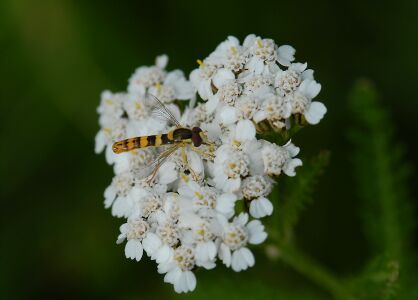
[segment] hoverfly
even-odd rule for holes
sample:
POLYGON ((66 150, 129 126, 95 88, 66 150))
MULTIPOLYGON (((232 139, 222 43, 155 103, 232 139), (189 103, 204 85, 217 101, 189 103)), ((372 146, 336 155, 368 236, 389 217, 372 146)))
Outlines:
MULTIPOLYGON (((200 127, 192 127, 194 128, 183 127, 170 110, 156 97, 150 94, 149 94, 154 102, 153 104, 152 114, 165 121, 167 121, 175 126, 175 128, 167 133, 155 135, 141 136, 126 139, 114 143, 112 148, 113 152, 117 154, 143 148, 152 147, 170 146, 162 151, 152 163, 145 167, 140 176, 144 178, 151 175, 152 175, 147 182, 151 182, 157 173, 162 164, 178 149, 182 149, 182 158, 188 166, 187 157, 184 148, 188 145, 190 145, 191 149, 202 156, 211 158, 211 155, 198 149, 202 145, 213 145, 209 143, 205 134, 200 127)), ((189 171, 195 176, 194 172, 189 166, 189 171)))

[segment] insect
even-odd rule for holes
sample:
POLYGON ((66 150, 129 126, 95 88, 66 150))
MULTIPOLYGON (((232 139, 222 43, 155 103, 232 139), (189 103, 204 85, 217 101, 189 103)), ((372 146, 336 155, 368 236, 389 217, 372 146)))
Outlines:
MULTIPOLYGON (((154 147, 169 146, 159 154, 155 161, 145 167, 140 177, 145 177, 152 175, 148 181, 151 182, 157 173, 160 167, 166 160, 170 156, 175 153, 177 149, 182 149, 182 158, 187 166, 188 165, 187 158, 184 148, 189 145, 193 151, 194 151, 205 157, 210 157, 210 152, 209 154, 198 149, 202 145, 213 145, 208 142, 206 135, 200 127, 196 127, 190 128, 182 126, 172 113, 157 97, 150 95, 150 96, 154 103, 152 114, 176 126, 174 129, 166 133, 162 134, 145 136, 140 136, 126 139, 114 143, 112 149, 117 154, 143 148, 154 147)), ((189 166, 189 170, 195 177, 196 175, 193 171, 189 166)))

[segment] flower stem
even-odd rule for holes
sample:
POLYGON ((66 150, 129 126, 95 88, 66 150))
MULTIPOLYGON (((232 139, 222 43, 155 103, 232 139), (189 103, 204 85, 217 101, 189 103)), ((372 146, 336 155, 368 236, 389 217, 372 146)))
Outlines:
POLYGON ((280 252, 280 256, 282 260, 293 268, 297 271, 305 276, 326 290, 333 295, 335 299, 351 300, 355 299, 350 293, 340 280, 322 265, 303 253, 295 247, 287 244, 279 244, 280 252))

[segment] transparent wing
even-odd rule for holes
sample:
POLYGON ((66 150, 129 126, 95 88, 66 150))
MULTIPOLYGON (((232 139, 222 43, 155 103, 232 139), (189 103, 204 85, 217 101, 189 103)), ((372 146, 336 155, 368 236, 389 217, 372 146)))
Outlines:
POLYGON ((166 149, 158 155, 158 157, 151 163, 140 170, 138 176, 141 180, 152 175, 152 177, 148 180, 151 181, 154 177, 159 169, 164 163, 179 147, 179 145, 175 144, 166 149))
POLYGON ((147 94, 149 95, 151 100, 152 100, 151 113, 154 116, 165 121, 169 122, 169 123, 174 125, 177 127, 181 127, 180 123, 179 122, 173 114, 158 98, 151 94, 147 94))

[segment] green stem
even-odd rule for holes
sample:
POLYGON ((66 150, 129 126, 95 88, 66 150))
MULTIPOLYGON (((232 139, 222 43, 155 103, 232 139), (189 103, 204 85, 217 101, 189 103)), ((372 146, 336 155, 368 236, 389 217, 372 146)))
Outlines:
POLYGON ((280 251, 280 256, 282 260, 293 268, 297 271, 305 276, 332 294, 335 299, 353 300, 354 299, 349 292, 344 286, 339 279, 336 278, 331 272, 314 260, 303 253, 295 247, 289 245, 281 244, 279 245, 280 251))

